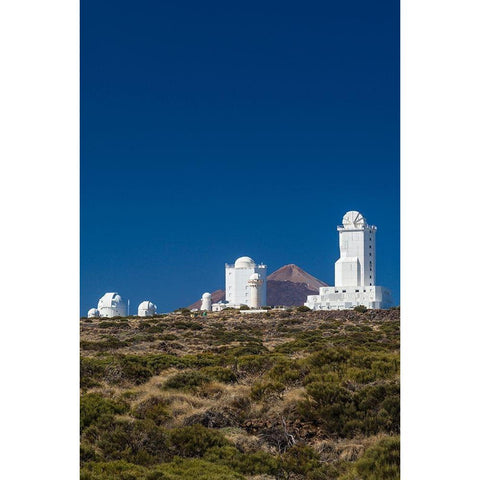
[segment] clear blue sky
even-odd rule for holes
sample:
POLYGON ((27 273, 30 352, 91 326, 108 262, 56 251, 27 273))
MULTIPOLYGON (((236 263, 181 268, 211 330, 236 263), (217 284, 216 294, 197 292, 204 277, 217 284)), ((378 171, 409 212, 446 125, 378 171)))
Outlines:
POLYGON ((395 0, 321 2, 317 1, 163 1, 81 0, 81 315, 85 315, 103 293, 113 290, 130 299, 134 313, 139 302, 147 298, 157 304, 159 311, 166 311, 195 302, 203 292, 224 287, 224 264, 244 255, 267 264, 269 273, 290 262, 332 285, 334 280, 334 263, 339 254, 336 227, 347 210, 360 210, 371 224, 377 225, 377 283, 392 289, 397 304, 400 296, 399 199, 399 2, 395 0))

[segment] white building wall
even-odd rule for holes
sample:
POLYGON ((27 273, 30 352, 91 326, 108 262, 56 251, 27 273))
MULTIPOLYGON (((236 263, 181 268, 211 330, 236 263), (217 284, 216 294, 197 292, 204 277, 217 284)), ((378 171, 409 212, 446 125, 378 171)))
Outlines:
POLYGON ((314 295, 308 296, 305 305, 314 310, 337 310, 350 309, 362 305, 370 309, 388 308, 393 306, 393 301, 389 290, 380 286, 367 286, 363 287, 321 287, 318 295, 314 295))
POLYGON ((245 267, 237 268, 233 265, 229 264, 225 264, 225 298, 228 303, 232 305, 250 305, 250 289, 248 283, 250 276, 255 273, 259 274, 260 278, 263 282, 259 290, 259 294, 261 305, 262 306, 266 305, 266 288, 267 266, 262 264, 258 265, 254 264, 250 267, 245 267))
POLYGON ((365 225, 356 228, 344 225, 337 227, 339 234, 340 257, 335 264, 335 286, 366 286, 375 285, 375 256, 376 252, 375 245, 376 226, 365 225))

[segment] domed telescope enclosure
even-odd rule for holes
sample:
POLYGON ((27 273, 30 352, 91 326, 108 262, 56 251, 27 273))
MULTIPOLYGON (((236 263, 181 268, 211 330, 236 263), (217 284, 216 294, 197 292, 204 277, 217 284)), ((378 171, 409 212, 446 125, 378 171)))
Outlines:
POLYGON ((258 274, 260 280, 262 281, 257 288, 258 298, 256 302, 262 305, 266 305, 266 288, 267 284, 266 280, 267 270, 267 266, 263 264, 256 264, 252 258, 247 256, 242 256, 237 259, 234 264, 225 264, 226 285, 225 292, 225 299, 230 307, 238 308, 242 305, 251 305, 251 293, 252 289, 249 285, 250 277, 254 274, 258 274))
POLYGON ((110 317, 121 316, 123 317, 127 315, 127 306, 125 302, 120 295, 116 292, 110 292, 103 295, 100 299, 98 303, 98 309, 100 317, 110 317))
POLYGON ((88 310, 87 318, 92 318, 99 317, 99 312, 96 308, 92 308, 88 310))
POLYGON ((255 263, 252 258, 251 258, 247 256, 245 256, 238 258, 235 262, 234 267, 238 269, 239 268, 253 268, 255 267, 255 263))
POLYGON ((157 308, 155 304, 149 301, 144 300, 146 301, 141 302, 138 307, 138 316, 143 317, 152 316, 156 314, 156 310, 157 308))
POLYGON ((209 292, 205 292, 202 296, 202 301, 200 310, 205 311, 211 311, 212 309, 212 297, 210 293, 209 292))

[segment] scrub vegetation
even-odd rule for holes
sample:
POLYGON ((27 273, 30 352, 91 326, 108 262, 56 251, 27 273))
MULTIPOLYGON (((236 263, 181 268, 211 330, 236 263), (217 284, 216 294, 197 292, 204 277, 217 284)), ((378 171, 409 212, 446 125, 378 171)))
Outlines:
POLYGON ((177 313, 147 318, 81 319, 81 420, 81 480, 161 480, 224 480, 235 479, 268 480, 348 480, 399 479, 399 310, 323 312, 292 310, 245 314, 231 310, 196 317, 184 309, 177 313))

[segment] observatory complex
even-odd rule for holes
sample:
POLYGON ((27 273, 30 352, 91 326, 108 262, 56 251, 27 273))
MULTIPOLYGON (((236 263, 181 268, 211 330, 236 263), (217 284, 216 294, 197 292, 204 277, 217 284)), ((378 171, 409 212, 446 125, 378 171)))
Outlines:
POLYGON ((319 287, 319 295, 308 295, 305 305, 314 310, 338 310, 349 309, 362 305, 370 309, 388 308, 393 305, 390 291, 383 287, 375 285, 375 262, 376 258, 375 237, 377 226, 368 225, 366 220, 358 211, 349 211, 343 216, 342 225, 337 227, 339 234, 340 257, 335 264, 335 287, 319 287))
MULTIPOLYGON (((338 226, 339 237, 340 257, 335 263, 335 286, 320 286, 318 295, 307 295, 304 305, 313 310, 341 310, 364 306, 370 309, 379 309, 392 307, 393 303, 390 291, 384 287, 376 285, 376 226, 369 224, 359 211, 349 211, 343 216, 342 225, 338 226)), ((212 293, 206 292, 202 295, 200 311, 220 311, 228 307, 239 309, 244 305, 256 310, 267 305, 267 266, 262 263, 257 265, 249 256, 242 256, 236 260, 234 264, 225 263, 225 300, 212 303, 212 293)), ((88 318, 99 317, 126 317, 129 313, 129 301, 125 302, 117 292, 108 292, 101 297, 96 308, 88 309, 88 318)), ((146 299, 138 305, 138 317, 146 317, 156 315, 157 306, 146 299)))
MULTIPOLYGON (((263 264, 255 264, 252 258, 245 256, 237 259, 234 264, 225 264, 225 294, 226 302, 210 303, 212 311, 220 311, 227 307, 234 308, 239 308, 244 305, 254 308, 259 308, 266 305, 267 283, 266 279, 267 273, 267 266, 263 264)), ((202 297, 202 309, 208 305, 206 293, 202 297)))

